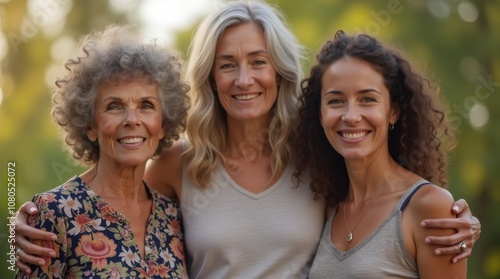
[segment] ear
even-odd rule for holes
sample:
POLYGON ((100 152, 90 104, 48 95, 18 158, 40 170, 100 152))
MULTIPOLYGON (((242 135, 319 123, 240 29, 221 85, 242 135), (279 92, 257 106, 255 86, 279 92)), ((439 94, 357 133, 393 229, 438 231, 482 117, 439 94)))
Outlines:
POLYGON ((282 80, 282 76, 278 74, 276 76, 276 83, 278 88, 279 88, 282 80))
POLYGON ((390 124, 394 124, 393 125, 399 120, 400 114, 400 108, 398 104, 396 103, 391 103, 391 107, 390 118, 389 117, 390 124))
POLYGON ((95 128, 89 127, 87 129, 87 136, 90 141, 93 142, 97 141, 97 135, 94 129, 95 128))
POLYGON ((321 111, 320 109, 319 114, 320 125, 323 127, 323 124, 321 111))

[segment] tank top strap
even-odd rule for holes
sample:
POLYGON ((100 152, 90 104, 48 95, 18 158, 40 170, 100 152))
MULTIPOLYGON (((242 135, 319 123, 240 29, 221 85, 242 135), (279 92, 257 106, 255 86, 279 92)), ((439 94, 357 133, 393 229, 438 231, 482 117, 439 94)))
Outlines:
POLYGON ((424 185, 428 184, 432 184, 429 181, 422 179, 416 182, 404 193, 399 202, 398 206, 400 211, 403 211, 406 206, 411 199, 414 194, 424 185))

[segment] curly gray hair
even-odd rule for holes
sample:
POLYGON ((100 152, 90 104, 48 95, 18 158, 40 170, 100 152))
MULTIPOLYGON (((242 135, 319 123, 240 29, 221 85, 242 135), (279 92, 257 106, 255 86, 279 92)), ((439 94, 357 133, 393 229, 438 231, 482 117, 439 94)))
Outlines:
POLYGON ((98 86, 104 81, 124 78, 130 80, 139 75, 145 75, 158 85, 162 109, 162 126, 165 132, 165 137, 161 139, 155 155, 159 153, 164 146, 170 146, 173 140, 177 140, 180 132, 185 131, 187 111, 189 107, 189 99, 186 92, 191 88, 181 78, 181 72, 182 60, 172 51, 160 46, 155 42, 143 43, 135 30, 128 26, 111 25, 100 31, 92 32, 81 39, 75 57, 65 61, 64 66, 67 71, 63 77, 57 79, 55 83, 57 88, 52 97, 53 102, 52 115, 63 131, 62 135, 67 147, 74 158, 87 164, 95 164, 99 159, 99 146, 88 139, 87 130, 94 119, 95 108, 98 86))

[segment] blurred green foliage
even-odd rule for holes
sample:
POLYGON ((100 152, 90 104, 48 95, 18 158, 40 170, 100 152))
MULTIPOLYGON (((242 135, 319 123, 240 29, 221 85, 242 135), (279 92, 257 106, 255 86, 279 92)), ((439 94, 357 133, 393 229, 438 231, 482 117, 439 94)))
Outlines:
MULTIPOLYGON (((500 164, 500 95, 500 16, 500 1, 472 0, 432 0, 422 1, 400 0, 369 1, 295 0, 269 0, 283 11, 293 31, 308 50, 304 71, 306 75, 315 58, 315 53, 326 40, 332 38, 336 30, 342 29, 349 33, 365 32, 374 35, 404 51, 412 62, 438 85, 442 95, 450 105, 450 115, 460 131, 459 143, 453 154, 450 165, 450 190, 456 198, 465 198, 475 214, 481 221, 483 229, 480 239, 474 247, 473 255, 469 260, 469 278, 500 278, 500 217, 500 176, 497 169, 500 164)), ((32 4, 38 1, 15 1, 1 0, 0 4, 1 30, 4 39, 0 41, 0 55, 5 54, 2 60, 0 76, 0 174, 1 188, 0 217, 7 224, 9 215, 8 193, 8 162, 15 162, 16 207, 31 199, 32 195, 57 186, 76 174, 81 173, 85 168, 74 164, 62 147, 57 128, 50 116, 50 96, 55 68, 62 70, 62 61, 53 61, 58 52, 67 53, 54 42, 64 42, 61 38, 69 37, 75 40, 95 28, 100 28, 109 23, 123 23, 141 24, 136 14, 139 2, 135 0, 124 1, 124 9, 113 9, 107 1, 94 0, 88 1, 55 0, 45 1, 42 9, 33 9, 32 4), (52 24, 49 19, 59 19, 52 24)), ((9 227, 2 222, 0 230, 0 269, 10 276, 15 274, 9 270, 9 227)), ((176 47, 185 55, 192 33, 192 29, 178 34, 176 47)))

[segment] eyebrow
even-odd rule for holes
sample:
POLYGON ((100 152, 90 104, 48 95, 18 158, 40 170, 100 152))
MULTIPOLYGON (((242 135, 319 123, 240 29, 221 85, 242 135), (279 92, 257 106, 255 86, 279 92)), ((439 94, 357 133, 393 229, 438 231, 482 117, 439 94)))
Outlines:
MULTIPOLYGON (((247 53, 247 56, 253 56, 261 54, 266 54, 267 56, 268 52, 265 50, 258 50, 247 53)), ((227 54, 220 54, 215 58, 216 60, 220 59, 224 59, 233 58, 234 56, 235 55, 227 54)))
MULTIPOLYGON (((363 89, 356 92, 358 94, 365 94, 370 92, 374 92, 379 94, 383 94, 377 90, 373 88, 366 88, 368 89, 363 89)), ((344 92, 340 90, 329 90, 323 95, 334 94, 341 94, 344 92)))
MULTIPOLYGON (((123 101, 123 99, 118 97, 111 96, 103 99, 102 101, 105 102, 109 100, 114 101, 119 101, 119 102, 123 101)), ((154 96, 147 96, 139 98, 139 101, 143 101, 152 99, 155 100, 159 100, 154 96)))

